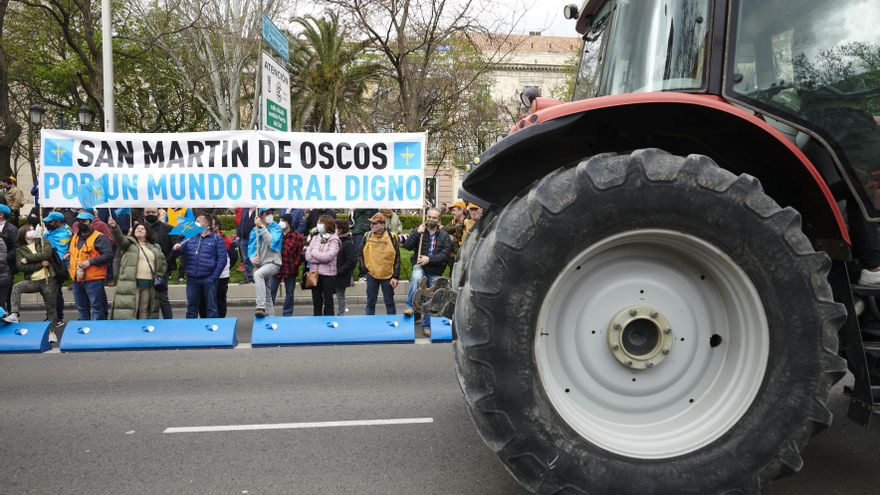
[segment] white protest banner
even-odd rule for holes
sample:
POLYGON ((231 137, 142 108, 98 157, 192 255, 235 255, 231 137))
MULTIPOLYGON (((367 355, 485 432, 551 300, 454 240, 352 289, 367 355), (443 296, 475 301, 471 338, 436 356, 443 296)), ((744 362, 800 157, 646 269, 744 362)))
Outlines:
POLYGON ((43 129, 40 175, 41 205, 53 207, 78 207, 77 190, 80 185, 107 174, 109 207, 240 207, 359 208, 363 207, 418 208, 423 207, 426 135, 422 133, 396 134, 351 134, 285 133, 270 131, 228 131, 170 134, 103 133, 43 129))

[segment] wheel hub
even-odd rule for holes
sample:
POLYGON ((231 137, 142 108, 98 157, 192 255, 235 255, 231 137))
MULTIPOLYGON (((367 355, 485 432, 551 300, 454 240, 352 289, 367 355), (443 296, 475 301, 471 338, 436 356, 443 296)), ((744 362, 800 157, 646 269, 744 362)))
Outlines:
POLYGON ((619 363, 632 370, 642 370, 654 367, 661 363, 671 352, 673 343, 673 335, 671 326, 668 318, 654 308, 647 306, 633 306, 623 309, 617 313, 608 325, 608 344, 610 352, 619 363))

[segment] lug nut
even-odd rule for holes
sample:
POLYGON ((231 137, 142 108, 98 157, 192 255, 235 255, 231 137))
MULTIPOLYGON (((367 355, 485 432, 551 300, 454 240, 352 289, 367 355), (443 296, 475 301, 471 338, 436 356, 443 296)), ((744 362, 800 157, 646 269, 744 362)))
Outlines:
POLYGON ((654 363, 652 361, 649 361, 645 363, 647 368, 652 368, 654 367, 654 363))
POLYGON ((666 333, 667 335, 672 333, 672 329, 670 328, 665 328, 664 331, 665 335, 666 333))
POLYGON ((662 349, 662 353, 665 355, 668 355, 670 353, 671 349, 667 347, 662 349))
POLYGON ((638 314, 636 310, 635 309, 631 309, 629 312, 629 315, 632 316, 636 316, 638 314))
POLYGON ((625 365, 629 367, 632 366, 633 362, 630 360, 626 360, 624 363, 625 365))
POLYGON ((658 312, 654 311, 653 310, 650 314, 650 317, 653 318, 657 318, 658 316, 658 312))
POLYGON ((614 329, 616 330, 620 330, 622 328, 621 324, 617 323, 616 322, 613 326, 614 329))
POLYGON ((620 346, 617 344, 612 344, 611 349, 614 351, 620 350, 619 349, 620 346))

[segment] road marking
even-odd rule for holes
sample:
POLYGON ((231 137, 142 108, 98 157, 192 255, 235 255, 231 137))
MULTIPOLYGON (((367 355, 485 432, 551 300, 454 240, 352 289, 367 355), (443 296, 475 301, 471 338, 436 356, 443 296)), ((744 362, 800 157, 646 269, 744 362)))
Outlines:
POLYGON ((235 349, 250 349, 252 348, 252 344, 250 343, 240 343, 233 348, 235 349))
POLYGON ((234 425, 179 427, 166 428, 162 433, 188 433, 234 431, 245 431, 268 430, 321 428, 336 427, 365 426, 377 426, 433 423, 433 418, 428 417, 424 418, 410 418, 388 419, 315 422, 266 424, 234 425))

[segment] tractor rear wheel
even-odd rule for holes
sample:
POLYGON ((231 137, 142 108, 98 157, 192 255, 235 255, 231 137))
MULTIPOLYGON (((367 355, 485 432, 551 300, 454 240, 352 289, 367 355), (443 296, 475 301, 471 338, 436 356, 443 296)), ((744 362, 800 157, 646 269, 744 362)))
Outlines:
POLYGON ((462 250, 467 257, 457 277, 455 364, 470 413, 482 437, 521 484, 538 493, 755 493, 765 482, 802 467, 800 453, 812 434, 830 425, 831 415, 826 406, 831 385, 842 377, 846 366, 837 355, 837 330, 844 320, 843 306, 835 304, 826 277, 831 262, 824 253, 816 253, 800 229, 800 217, 792 208, 780 208, 750 175, 734 176, 703 156, 677 157, 658 150, 639 150, 630 155, 600 155, 546 177, 483 224, 462 250))

